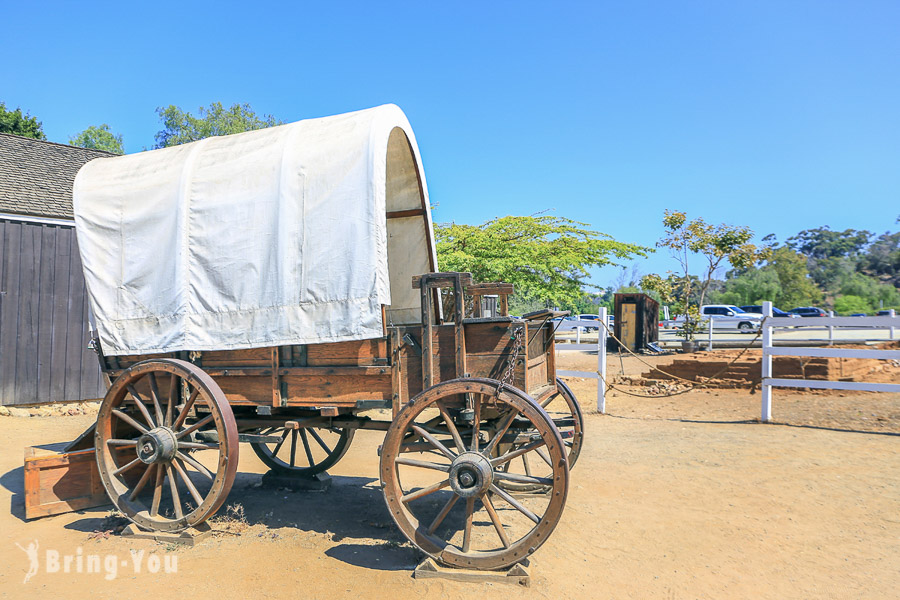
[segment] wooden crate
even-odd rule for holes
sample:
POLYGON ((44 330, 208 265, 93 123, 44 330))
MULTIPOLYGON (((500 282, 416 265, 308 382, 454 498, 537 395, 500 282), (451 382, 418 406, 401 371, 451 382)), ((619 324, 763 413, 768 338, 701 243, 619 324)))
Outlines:
POLYGON ((30 447, 25 449, 24 471, 25 511, 26 520, 99 506, 110 503, 100 479, 93 448, 66 452, 60 451, 65 444, 53 445, 56 446, 30 447))

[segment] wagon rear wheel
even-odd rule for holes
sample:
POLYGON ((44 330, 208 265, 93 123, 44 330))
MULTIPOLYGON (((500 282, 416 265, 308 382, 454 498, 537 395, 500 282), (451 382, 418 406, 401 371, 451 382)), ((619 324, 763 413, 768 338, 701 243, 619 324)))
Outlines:
POLYGON ((381 480, 388 509, 404 535, 425 553, 446 564, 477 569, 499 569, 513 564, 529 556, 546 540, 560 519, 567 492, 568 472, 563 441, 551 418, 531 397, 521 391, 488 379, 458 379, 441 383, 423 392, 407 404, 394 420, 385 438, 380 463, 381 480), (503 466, 521 456, 534 453, 551 468, 547 478, 506 473, 503 466), (515 498, 498 485, 502 480, 550 487, 546 495, 515 498), (529 441, 510 451, 497 455, 496 448, 523 435, 529 436, 529 441))
POLYGON ((348 450, 354 435, 354 429, 346 428, 314 428, 286 429, 282 427, 261 429, 260 434, 280 437, 282 441, 275 443, 252 443, 251 447, 263 463, 274 471, 284 474, 310 476, 326 471, 335 465, 348 450))
MULTIPOLYGON (((581 408, 573 392, 562 379, 556 378, 557 392, 542 401, 541 405, 551 418, 559 431, 565 447, 569 470, 571 471, 576 463, 581 450, 584 434, 584 420, 581 408)), ((533 453, 526 453, 505 465, 503 469, 510 473, 542 477, 549 477, 551 469, 540 457, 533 453)), ((548 491, 550 487, 507 480, 500 480, 497 485, 508 491, 527 493, 540 493, 548 491)), ((529 435, 523 435, 511 444, 501 445, 498 451, 507 452, 518 448, 529 442, 529 435)))
POLYGON ((99 411, 95 435, 95 444, 99 473, 105 489, 113 503, 125 516, 146 529, 161 531, 179 531, 203 522, 224 503, 234 480, 238 462, 238 434, 232 410, 220 388, 210 377, 195 365, 177 359, 155 359, 141 362, 125 370, 113 383, 106 395, 99 411))

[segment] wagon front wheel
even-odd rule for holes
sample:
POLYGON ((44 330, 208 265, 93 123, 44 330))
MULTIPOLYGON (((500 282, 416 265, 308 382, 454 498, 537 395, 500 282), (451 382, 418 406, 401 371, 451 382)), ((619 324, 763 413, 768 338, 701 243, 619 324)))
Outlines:
POLYGON ((568 474, 565 445, 552 420, 534 399, 521 391, 494 380, 469 378, 447 381, 427 389, 410 401, 394 420, 386 436, 380 460, 381 481, 388 509, 404 535, 425 553, 448 565, 477 569, 502 569, 526 558, 545 542, 561 517, 567 492, 568 474), (507 473, 503 466, 521 456, 534 453, 550 467, 548 477, 507 473), (497 484, 503 480, 548 487, 548 494, 515 498, 497 484), (499 446, 509 447, 513 441, 519 442, 512 451, 497 453, 499 446))
POLYGON ((114 381, 101 404, 95 432, 95 447, 100 478, 113 504, 128 518, 145 529, 160 531, 180 531, 205 521, 223 504, 233 484, 238 462, 238 435, 234 416, 226 398, 212 378, 193 364, 175 359, 155 359, 138 363, 127 369, 114 381))

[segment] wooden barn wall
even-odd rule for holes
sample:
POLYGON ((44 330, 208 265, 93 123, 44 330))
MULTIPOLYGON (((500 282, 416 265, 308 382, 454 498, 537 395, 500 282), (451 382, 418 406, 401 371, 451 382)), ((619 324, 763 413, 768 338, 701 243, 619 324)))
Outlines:
POLYGON ((87 348, 89 340, 87 299, 74 228, 67 226, 0 220, 0 405, 23 405, 61 401, 75 401, 103 397, 106 385, 101 376, 96 354, 87 348))

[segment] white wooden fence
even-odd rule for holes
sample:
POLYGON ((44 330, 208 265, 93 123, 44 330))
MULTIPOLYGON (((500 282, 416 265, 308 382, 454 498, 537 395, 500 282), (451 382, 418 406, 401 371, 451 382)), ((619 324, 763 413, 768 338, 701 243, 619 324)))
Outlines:
POLYGON ((767 301, 763 303, 763 314, 767 317, 763 324, 762 391, 761 420, 769 423, 772 418, 772 387, 784 387, 884 392, 900 392, 900 384, 773 378, 772 373, 772 356, 836 357, 890 360, 900 360, 900 350, 823 348, 803 347, 775 347, 773 343, 773 329, 786 327, 799 328, 827 328, 833 333, 834 328, 868 328, 889 329, 893 340, 894 328, 900 327, 900 320, 895 315, 867 317, 805 317, 801 319, 782 317, 772 317, 772 303, 767 301))
POLYGON ((576 328, 598 328, 598 344, 580 344, 580 329, 576 329, 577 333, 577 343, 559 343, 555 345, 557 351, 591 351, 596 350, 598 354, 598 366, 597 371, 593 372, 562 370, 557 369, 557 375, 565 377, 576 377, 598 380, 597 388, 597 411, 605 415, 606 409, 605 396, 607 330, 608 322, 607 311, 606 307, 599 307, 599 321, 588 320, 570 321, 564 321, 568 326, 576 328))

